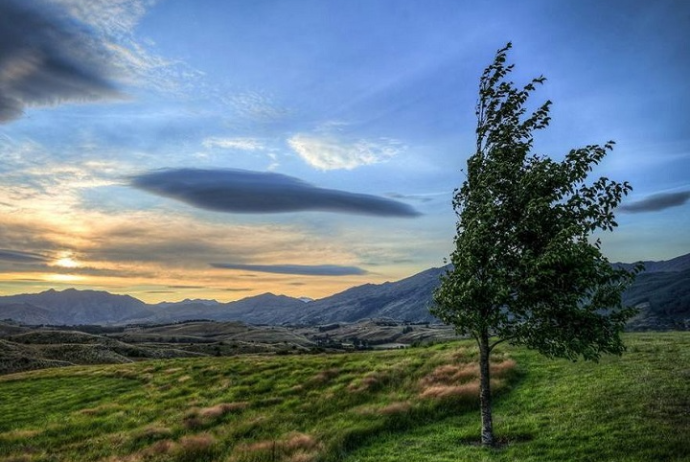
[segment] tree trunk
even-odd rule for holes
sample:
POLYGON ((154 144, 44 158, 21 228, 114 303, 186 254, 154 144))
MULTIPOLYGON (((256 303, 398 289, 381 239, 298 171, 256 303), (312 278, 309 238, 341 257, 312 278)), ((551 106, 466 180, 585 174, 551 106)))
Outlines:
POLYGON ((480 360, 480 398, 482 426, 481 435, 481 442, 483 446, 494 446, 494 439, 492 417, 490 376, 490 355, 489 336, 487 331, 481 333, 479 340, 480 360))

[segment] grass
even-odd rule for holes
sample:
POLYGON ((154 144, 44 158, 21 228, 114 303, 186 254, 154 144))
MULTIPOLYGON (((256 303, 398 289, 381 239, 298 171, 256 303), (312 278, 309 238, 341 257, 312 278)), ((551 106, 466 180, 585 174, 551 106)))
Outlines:
POLYGON ((464 413, 401 433, 393 432, 382 436, 356 450, 346 458, 346 462, 427 461, 621 461, 690 461, 690 332, 677 333, 648 333, 627 335, 628 352, 621 357, 606 357, 598 364, 547 359, 533 352, 522 349, 510 349, 510 354, 517 362, 522 375, 519 384, 496 401, 494 409, 495 430, 498 437, 508 444, 499 449, 484 449, 474 444, 479 435, 479 417, 477 412, 464 413))
MULTIPOLYGON (((279 460, 295 462, 338 460, 350 450, 393 428, 402 429, 475 408, 477 400, 475 392, 429 395, 428 390, 438 387, 454 388, 460 383, 476 389, 477 376, 472 372, 477 350, 448 343, 431 347, 393 351, 337 354, 157 360, 117 365, 81 366, 28 372, 0 377, 0 461, 215 461, 254 462, 279 460), (454 379, 444 371, 465 371, 454 379)), ((499 357, 494 367, 504 378, 499 390, 507 390, 507 384, 515 380, 514 363, 499 357)))
POLYGON ((526 350, 506 347, 498 353, 494 367, 496 388, 495 421, 497 436, 509 444, 491 450, 478 447, 479 421, 477 397, 476 350, 470 342, 457 342, 404 350, 347 354, 176 359, 103 366, 80 366, 29 372, 0 377, 0 462, 75 461, 131 461, 313 462, 339 460, 350 462, 379 461, 606 461, 689 460, 690 446, 690 333, 684 333, 628 334, 629 352, 621 358, 606 358, 599 364, 552 361, 526 350))

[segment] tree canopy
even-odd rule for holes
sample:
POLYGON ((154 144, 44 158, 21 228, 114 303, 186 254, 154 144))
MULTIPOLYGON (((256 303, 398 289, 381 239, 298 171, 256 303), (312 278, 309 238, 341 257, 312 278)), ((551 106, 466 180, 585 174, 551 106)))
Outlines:
POLYGON ((457 217, 455 248, 450 257, 451 266, 435 292, 432 313, 444 322, 454 326, 458 333, 470 335, 477 340, 480 350, 482 390, 483 444, 494 444, 491 422, 488 360, 492 349, 501 342, 524 345, 551 357, 596 360, 604 353, 620 354, 625 350, 619 334, 635 310, 622 306, 621 293, 634 278, 635 272, 612 266, 601 251, 601 242, 591 236, 597 230, 613 230, 617 225, 613 211, 632 188, 627 182, 620 183, 603 177, 590 182, 588 176, 614 146, 613 142, 570 150, 561 161, 532 153, 534 132, 549 126, 551 101, 546 101, 529 115, 526 106, 529 96, 546 80, 542 75, 519 89, 508 78, 515 65, 506 63, 510 43, 497 52, 494 62, 481 75, 477 106, 476 151, 468 160, 465 180, 455 192, 453 202, 457 217))

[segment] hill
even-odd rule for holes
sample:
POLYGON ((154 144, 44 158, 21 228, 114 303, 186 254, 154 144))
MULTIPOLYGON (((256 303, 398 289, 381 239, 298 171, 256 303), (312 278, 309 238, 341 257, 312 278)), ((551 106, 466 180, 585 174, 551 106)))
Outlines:
POLYGON ((656 333, 626 335, 629 352, 622 357, 604 357, 599 364, 548 359, 526 349, 502 346, 496 351, 493 374, 496 381, 495 430, 503 446, 490 452, 478 446, 477 350, 471 340, 396 351, 347 354, 177 359, 96 366, 79 366, 0 376, 0 455, 4 460, 101 461, 265 461, 308 462, 340 460, 346 462, 440 461, 555 461, 685 461, 690 450, 686 372, 690 363, 690 333, 656 333))

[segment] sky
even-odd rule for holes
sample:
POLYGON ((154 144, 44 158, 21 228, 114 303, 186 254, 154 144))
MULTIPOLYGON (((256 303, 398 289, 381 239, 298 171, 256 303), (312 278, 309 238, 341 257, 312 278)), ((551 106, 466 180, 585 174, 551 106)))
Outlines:
POLYGON ((548 80, 532 96, 534 106, 552 99, 551 126, 535 135, 535 152, 560 159, 572 148, 614 140, 617 146, 591 174, 631 183, 634 189, 617 211, 618 229, 598 235, 605 255, 612 261, 666 260, 690 252, 690 2, 675 0, 552 1, 372 0, 0 0, 0 295, 74 287, 128 294, 150 303, 198 297, 230 301, 266 292, 320 298, 357 285, 397 280, 442 264, 453 248, 456 219, 451 203, 453 191, 464 179, 461 171, 474 148, 475 107, 479 77, 498 49, 513 41, 509 59, 517 65, 511 77, 519 86, 543 74, 548 80))

